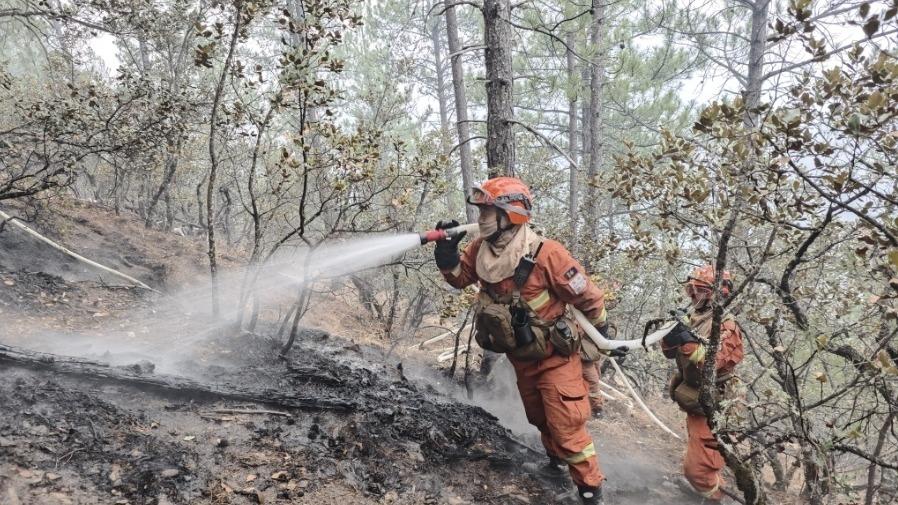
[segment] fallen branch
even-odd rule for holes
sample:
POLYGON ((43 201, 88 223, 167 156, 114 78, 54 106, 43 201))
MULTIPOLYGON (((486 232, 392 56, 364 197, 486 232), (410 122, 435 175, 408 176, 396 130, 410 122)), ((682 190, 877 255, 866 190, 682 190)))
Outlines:
POLYGON ((139 287, 158 293, 159 292, 137 279, 128 275, 86 258, 68 249, 45 237, 15 218, 0 210, 0 219, 17 227, 29 235, 76 260, 103 271, 109 273, 134 284, 139 287))

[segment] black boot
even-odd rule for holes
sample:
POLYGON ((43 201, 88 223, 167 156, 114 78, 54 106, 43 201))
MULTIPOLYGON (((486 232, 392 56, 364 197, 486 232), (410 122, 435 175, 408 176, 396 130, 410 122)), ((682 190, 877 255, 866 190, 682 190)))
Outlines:
POLYGON ((549 456, 547 461, 541 464, 537 464, 528 462, 523 465, 526 470, 532 473, 545 483, 560 489, 568 489, 571 483, 568 477, 567 466, 562 459, 551 456, 549 456))
POLYGON ((578 494, 583 505, 601 505, 604 503, 602 497, 602 487, 578 486, 578 494))
POLYGON ((567 465, 564 460, 555 456, 548 455, 548 462, 543 466, 547 469, 560 473, 564 473, 567 467, 567 465))

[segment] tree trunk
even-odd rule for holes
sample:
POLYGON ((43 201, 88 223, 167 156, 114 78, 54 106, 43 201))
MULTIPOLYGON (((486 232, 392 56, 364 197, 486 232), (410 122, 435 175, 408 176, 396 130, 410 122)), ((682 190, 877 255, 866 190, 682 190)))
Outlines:
POLYGON ((757 108, 760 102, 763 83, 764 54, 767 46, 767 28, 770 0, 756 0, 752 5, 751 28, 748 64, 748 73, 744 99, 746 107, 744 122, 747 127, 754 127, 758 125, 758 115, 757 108))
POLYGON ((174 178, 175 173, 178 163, 178 159, 173 155, 168 155, 166 158, 165 169, 162 182, 156 192, 153 196, 148 206, 146 214, 145 227, 150 228, 152 225, 152 221, 155 209, 161 197, 166 194, 171 183, 174 178))
MULTIPOLYGON (((461 47, 458 35, 458 25, 455 11, 455 7, 449 7, 445 13, 448 47, 451 57, 452 77, 456 116, 459 150, 460 167, 465 194, 468 194, 473 186, 473 167, 471 151, 469 141, 470 137, 467 108, 468 108, 466 94, 464 86, 464 75, 461 57, 461 47)), ((465 211, 468 224, 477 221, 477 213, 473 207, 466 205, 465 211)))
MULTIPOLYGON (((579 121, 581 126, 580 129, 580 137, 581 141, 580 150, 580 155, 581 165, 588 163, 589 155, 591 146, 590 115, 590 108, 591 100, 584 98, 581 102, 581 109, 579 121)), ((583 65, 581 68, 581 82, 579 90, 585 98, 590 92, 585 87, 589 85, 590 79, 591 65, 583 65)))
POLYGON ((164 198, 166 207, 165 212, 165 224, 164 231, 170 231, 173 229, 174 219, 174 207, 171 194, 171 188, 166 189, 164 198))
MULTIPOLYGON (((876 471, 879 466, 871 462, 868 470, 866 495, 865 496, 864 505, 873 505, 878 489, 876 482, 876 471)), ((874 458, 879 458, 880 456, 891 426, 896 415, 893 411, 886 419, 878 434, 877 441, 873 454, 874 458)))
POLYGON ((202 191, 203 187, 207 181, 205 177, 196 185, 196 198, 198 207, 197 210, 197 227, 200 231, 206 229, 206 222, 204 210, 204 201, 202 191))
MULTIPOLYGON (((575 85, 577 80, 575 58, 574 52, 568 49, 566 53, 566 67, 568 82, 568 148, 570 158, 576 161, 578 150, 577 111, 579 90, 575 85)), ((579 192, 577 167, 574 163, 569 165, 569 196, 570 244, 570 249, 574 256, 577 256, 579 247, 578 228, 578 190, 579 192)), ((566 41, 569 47, 573 47, 574 41, 574 33, 567 33, 566 41)))
POLYGON ((228 50, 214 95, 211 113, 208 147, 210 158, 210 168, 206 191, 206 224, 208 243, 208 252, 211 280, 210 291, 212 302, 213 315, 218 316, 219 308, 217 278, 217 260, 214 227, 215 216, 214 211, 214 191, 219 161, 215 144, 218 125, 218 111, 231 64, 239 36, 241 27, 243 2, 238 2, 234 17, 234 26, 231 36, 228 50))
MULTIPOLYGON (((430 31, 433 49, 434 65, 440 122, 440 140, 442 153, 447 156, 446 165, 446 180, 457 189, 458 185, 453 176, 452 164, 447 160, 451 149, 450 140, 448 109, 448 101, 444 70, 442 40, 440 30, 440 23, 434 19, 430 31)), ((448 200, 448 211, 450 216, 455 217, 458 211, 458 202, 455 196, 450 194, 448 200)))
POLYGON ((598 190, 596 180, 600 172, 603 153, 602 114, 602 102, 605 80, 604 55, 605 3, 593 1, 593 18, 589 32, 592 55, 590 67, 590 92, 589 113, 587 127, 589 139, 589 161, 587 169, 587 180, 585 209, 586 213, 585 219, 587 233, 592 236, 597 236, 599 220, 598 190))
POLYGON ((226 242, 229 245, 233 245, 231 215, 232 199, 229 191, 227 187, 223 187, 219 189, 223 202, 222 217, 221 222, 223 226, 225 234, 226 242))
POLYGON ((513 117, 513 77, 511 43, 513 35, 509 21, 511 15, 510 0, 485 0, 483 4, 485 39, 485 53, 487 108, 487 167, 489 177, 515 174, 515 160, 514 137, 510 121, 513 117))

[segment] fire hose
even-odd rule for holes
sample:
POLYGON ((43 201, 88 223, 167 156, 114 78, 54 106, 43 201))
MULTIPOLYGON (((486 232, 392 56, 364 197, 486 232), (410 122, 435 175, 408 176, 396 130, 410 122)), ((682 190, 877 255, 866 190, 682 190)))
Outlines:
MULTIPOLYGON (((643 347, 643 340, 646 347, 658 342, 675 326, 676 322, 667 323, 658 330, 642 339, 622 341, 612 341, 603 336, 589 321, 583 313, 572 307, 575 317, 587 336, 602 350, 625 349, 629 350, 643 347)), ((627 377, 614 359, 609 359, 612 366, 618 374, 632 397, 653 422, 665 431, 678 439, 682 438, 662 422, 647 406, 635 390, 627 377)))

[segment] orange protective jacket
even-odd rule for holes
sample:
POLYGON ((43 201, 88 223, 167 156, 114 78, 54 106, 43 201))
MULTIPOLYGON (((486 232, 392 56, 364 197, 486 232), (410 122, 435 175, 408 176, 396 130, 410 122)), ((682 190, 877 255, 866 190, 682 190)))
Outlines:
MULTIPOLYGON (((720 344, 716 356, 717 374, 719 378, 732 375, 736 367, 743 359, 744 353, 742 332, 735 320, 728 319, 723 321, 721 328, 720 344)), ((679 352, 692 361, 695 366, 701 368, 704 359, 698 359, 697 352, 704 356, 703 344, 692 342, 681 345, 679 352)))
MULTIPOLYGON (((541 249, 536 259, 536 265, 528 279, 520 291, 522 298, 541 320, 552 322, 564 315, 565 305, 569 304, 583 312, 593 324, 600 324, 606 321, 606 315, 603 292, 590 280, 582 266, 570 254, 562 244, 550 239, 543 239, 541 249)), ((482 243, 482 238, 477 238, 468 245, 461 254, 460 265, 452 271, 442 271, 443 276, 451 286, 461 289, 479 281, 482 288, 496 297, 511 295, 515 288, 513 278, 508 278, 496 284, 486 283, 480 280, 476 271, 476 258, 482 243)))
MULTIPOLYGON (((714 502, 720 501, 724 495, 720 488, 726 484, 721 474, 725 462, 717 447, 717 442, 708 425, 707 419, 702 415, 687 414, 687 423, 688 441, 683 463, 684 475, 696 491, 706 498, 714 502)), ((733 319, 727 319, 722 323, 720 344, 716 358, 717 373, 719 378, 727 378, 732 376, 737 365, 742 361, 744 355, 742 331, 733 319)), ((694 367, 698 370, 679 370, 682 376, 699 374, 703 364, 705 351, 703 344, 691 342, 680 346, 678 353, 686 359, 677 359, 678 363, 687 363, 687 367, 694 367)))
MULTIPOLYGON (((509 357, 517 375, 517 385, 528 421, 540 431, 542 442, 548 455, 559 458, 567 462, 572 479, 577 485, 594 487, 602 484, 604 477, 600 469, 595 445, 585 425, 591 413, 579 355, 563 356, 553 353, 551 342, 547 342, 549 357, 538 361, 522 361, 509 357)), ((546 322, 553 322, 564 314, 566 303, 582 311, 595 325, 606 320, 603 292, 589 280, 583 268, 560 243, 544 238, 533 270, 520 291, 521 298, 528 304, 537 317, 546 322)), ((476 273, 476 259, 483 239, 475 239, 462 251, 460 265, 450 272, 442 271, 443 275, 449 284, 457 288, 464 288, 476 282, 495 298, 503 298, 513 293, 516 287, 511 277, 496 283, 485 283, 476 273)))

